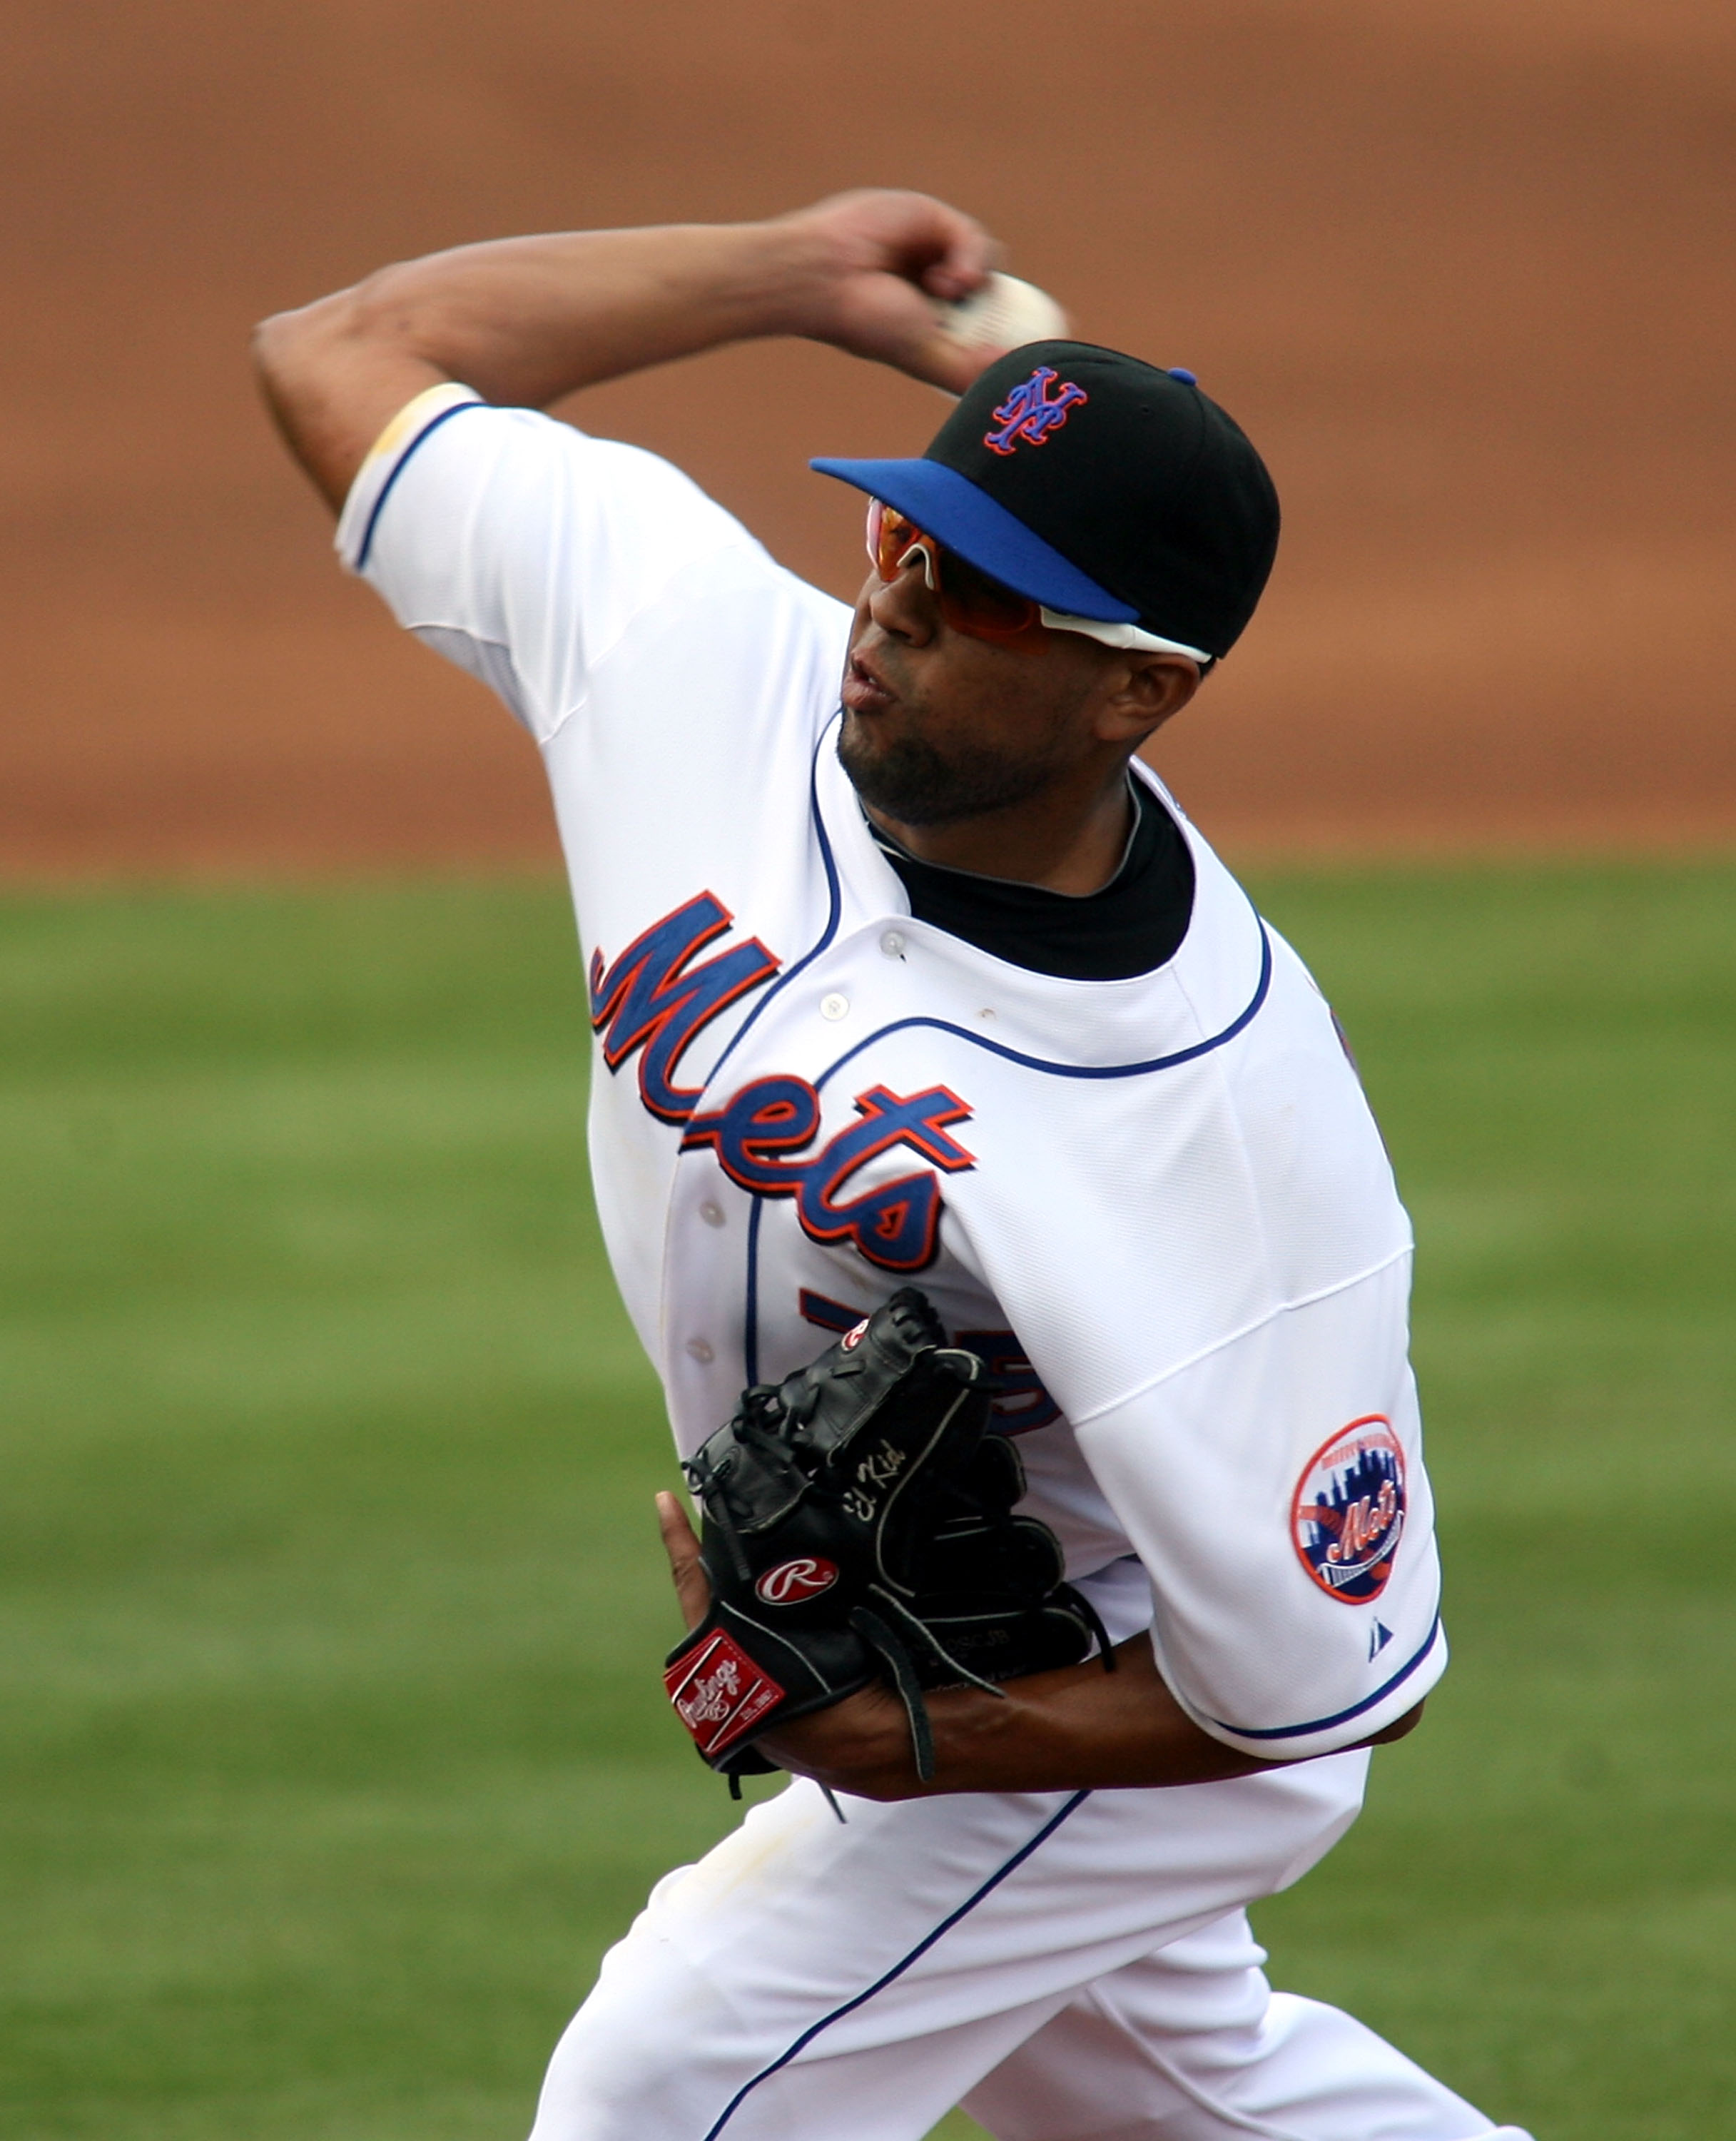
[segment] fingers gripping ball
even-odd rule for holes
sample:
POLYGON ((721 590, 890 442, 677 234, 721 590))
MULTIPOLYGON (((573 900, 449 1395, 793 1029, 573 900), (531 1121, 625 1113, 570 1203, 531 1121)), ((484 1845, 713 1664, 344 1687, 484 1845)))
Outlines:
POLYGON ((704 1759, 733 1778, 772 1767, 751 1745, 759 1734, 838 1702, 880 1677, 890 1678, 907 1707, 918 1774, 932 1776, 932 1747, 922 1690, 966 1681, 983 1684, 1082 1657, 1100 1632, 1084 1603, 1060 1582, 1060 1550, 1045 1525, 1010 1514, 1024 1487, 1016 1454, 1000 1437, 987 1435, 991 1381, 976 1355, 950 1346, 927 1298, 907 1287, 818 1358, 776 1386, 758 1385, 682 1469, 705 1515, 700 1553, 712 1592, 707 1615, 668 1658, 665 1686, 704 1759))
POLYGON ((1006 351, 1032 342, 1065 336, 1069 323, 1060 307, 1046 292, 1027 282, 998 272, 991 273, 976 290, 959 302, 931 300, 943 337, 963 351, 1006 351))

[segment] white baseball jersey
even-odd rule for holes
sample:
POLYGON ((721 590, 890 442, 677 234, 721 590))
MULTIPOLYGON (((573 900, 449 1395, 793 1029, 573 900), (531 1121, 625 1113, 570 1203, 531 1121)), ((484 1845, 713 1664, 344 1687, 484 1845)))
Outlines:
POLYGON ((407 628, 495 688, 542 750, 571 874, 597 1040, 589 1138, 602 1227, 629 1313, 663 1381, 678 1448, 688 1453, 731 1413, 745 1382, 781 1377, 904 1282, 922 1286, 950 1332, 1006 1378, 998 1425, 1020 1438, 1029 1499, 1118 1639, 1147 1624, 1167 1682, 1204 1730, 1253 1755, 1298 1757, 1349 1747, 1408 1711, 1444 1667, 1431 1507, 1406 1341, 1411 1238, 1382 1144, 1327 1007, 1303 967, 1168 798, 1192 850, 1197 893, 1184 942, 1168 965, 1130 980, 1061 980, 1015 967, 918 920, 873 836, 833 747, 850 613, 778 566, 736 521, 657 457, 450 387, 418 398, 381 436, 347 502, 338 547, 407 628))

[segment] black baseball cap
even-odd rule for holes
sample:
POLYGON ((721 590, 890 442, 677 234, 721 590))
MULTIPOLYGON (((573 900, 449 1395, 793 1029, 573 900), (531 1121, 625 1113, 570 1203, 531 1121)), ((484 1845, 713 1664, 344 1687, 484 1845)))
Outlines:
POLYGON ((1242 431, 1184 370, 1164 370, 1117 351, 1076 341, 1050 340, 1027 344, 995 361, 971 386, 918 460, 814 459, 809 465, 881 499, 990 577, 1053 610, 1105 623, 1123 623, 1215 657, 1226 653, 1250 619, 1271 570, 1280 529, 1277 495, 1262 460, 1242 431))

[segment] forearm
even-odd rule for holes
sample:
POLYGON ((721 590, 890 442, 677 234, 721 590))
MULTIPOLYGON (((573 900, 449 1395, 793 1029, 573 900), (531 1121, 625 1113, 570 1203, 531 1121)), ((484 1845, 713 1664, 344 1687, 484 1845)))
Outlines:
POLYGON ((927 299, 966 295, 986 273, 989 240, 968 216, 923 195, 891 192, 843 195, 765 223, 558 234, 479 244, 384 268, 354 288, 267 320, 256 332, 255 357, 265 395, 291 448, 332 504, 339 504, 373 440, 399 408, 424 388, 455 378, 496 403, 541 407, 586 386, 731 342, 784 334, 814 337, 960 391, 987 357, 946 341, 927 299))
POLYGON ((1244 1775, 1270 1766, 1211 1737, 1188 1719, 1157 1671, 1148 1640, 1142 1636, 1117 1646, 1115 1672, 1107 1674, 1097 1661, 1006 1683, 999 1697, 966 1687, 937 1691, 927 1698, 936 1750, 935 1776, 926 1784, 917 1778, 902 1706, 889 1691, 877 1688, 762 1740, 769 1755, 837 1789, 883 1799, 969 1791, 1062 1790, 1196 1784, 1244 1775))
POLYGON ((352 295, 361 332, 393 343, 444 377, 462 379, 493 402, 538 407, 612 377, 737 340, 809 331, 830 262, 828 249, 811 226, 793 219, 760 224, 555 234, 476 244, 382 270, 352 295))
POLYGON ((335 504, 383 424, 419 391, 446 380, 460 380, 496 404, 539 406, 612 377, 735 340, 803 331, 825 266, 821 244, 795 223, 558 234, 481 244, 386 268, 357 286, 264 322, 256 337, 256 358, 268 398, 293 450, 335 504))
MULTIPOLYGON (((968 1687, 938 1691, 927 1698, 936 1751, 935 1776, 925 1783, 917 1775, 903 1707, 888 1690, 878 1686, 760 1740, 771 1758, 837 1790, 885 1800, 973 1791, 1037 1791, 1163 1787, 1220 1781, 1285 1765, 1249 1756, 1204 1732, 1183 1711, 1158 1671, 1149 1641, 1143 1634, 1116 1646, 1116 1671, 1105 1674, 1099 1661, 1008 1682, 999 1698, 968 1687)), ((1403 1718, 1360 1745, 1381 1745, 1404 1736, 1421 1719, 1421 1704, 1403 1718)))
POLYGON ((1066 1789, 1163 1786, 1221 1780, 1273 1766, 1228 1746, 1204 1732, 1185 1714, 1157 1670, 1149 1641, 1143 1635, 1117 1646, 1114 1673, 1106 1673, 1099 1661, 1007 1684, 1000 1699, 969 1688, 943 1691, 944 1715, 936 1716, 937 1782, 950 1777, 949 1790, 1066 1789))

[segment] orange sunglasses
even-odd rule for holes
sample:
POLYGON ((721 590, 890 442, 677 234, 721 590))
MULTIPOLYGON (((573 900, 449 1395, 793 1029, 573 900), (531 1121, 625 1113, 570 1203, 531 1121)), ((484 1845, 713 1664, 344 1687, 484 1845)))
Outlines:
POLYGON ((867 549, 872 564, 881 581, 890 584, 914 558, 920 558, 926 586, 935 595, 943 622, 962 634, 1036 652, 1047 635, 1039 603, 1010 590, 942 545, 894 508, 871 498, 867 511, 867 549))

